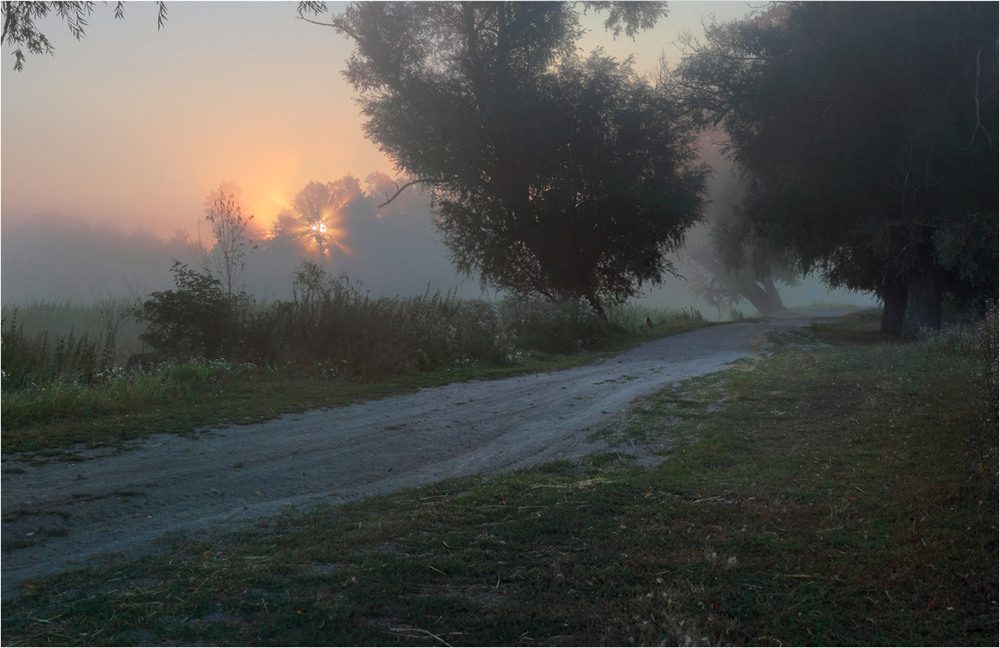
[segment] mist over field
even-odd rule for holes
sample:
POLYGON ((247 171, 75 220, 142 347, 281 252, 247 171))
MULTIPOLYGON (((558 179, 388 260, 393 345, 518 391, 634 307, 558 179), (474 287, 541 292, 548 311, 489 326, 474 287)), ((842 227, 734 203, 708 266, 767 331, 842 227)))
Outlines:
MULTIPOLYGON (((353 45, 296 18, 292 4, 259 3, 243 6, 209 3, 177 3, 160 34, 152 7, 137 6, 124 23, 113 20, 112 11, 95 11, 84 42, 76 42, 57 21, 45 28, 59 54, 32 58, 23 73, 4 73, 4 168, 0 296, 5 304, 50 300, 86 302, 112 297, 137 298, 174 287, 170 269, 173 258, 198 269, 197 239, 210 233, 199 204, 219 181, 231 179, 242 189, 246 210, 256 216, 248 231, 260 247, 249 255, 243 281, 246 291, 262 299, 290 298, 294 273, 303 259, 319 259, 316 251, 268 240, 279 214, 310 179, 325 183, 367 172, 386 173, 393 163, 363 136, 355 94, 340 74, 353 45), (234 14, 242 18, 241 29, 230 31, 234 14), (120 58, 122 51, 135 52, 135 60, 120 58)), ((482 293, 479 278, 457 274, 420 188, 412 188, 379 217, 368 202, 342 212, 345 240, 321 264, 333 277, 345 273, 376 297, 454 291, 461 297, 501 297, 495 292, 482 293)), ((749 11, 749 4, 735 3, 675 3, 657 28, 630 38, 610 38, 597 14, 584 17, 583 49, 600 46, 621 60, 633 55, 640 71, 653 73, 663 53, 674 63, 679 59, 678 34, 687 29, 699 31, 703 17, 735 18, 749 11)), ((661 286, 649 287, 641 301, 672 308, 696 307, 711 319, 729 314, 697 297, 691 282, 667 276, 661 286)), ((794 288, 781 287, 789 305, 820 302, 873 303, 866 295, 827 292, 818 281, 807 281, 794 288)), ((755 310, 746 302, 740 307, 749 315, 755 310)))
MULTIPOLYGON (((173 258, 197 268, 197 213, 191 217, 191 226, 166 240, 139 226, 129 232, 110 224, 94 224, 82 219, 49 212, 3 224, 0 290, 4 304, 18 304, 41 300, 91 302, 113 297, 130 299, 148 296, 151 292, 174 288, 170 270, 173 258)), ((460 297, 499 297, 497 293, 481 291, 478 278, 463 277, 455 271, 433 225, 433 215, 426 209, 418 213, 407 213, 377 218, 370 213, 353 221, 354 229, 349 238, 351 253, 338 254, 326 267, 333 275, 346 274, 376 296, 408 296, 453 289, 460 297)), ((286 299, 291 296, 293 273, 303 259, 314 258, 300 250, 278 249, 264 240, 248 257, 245 277, 246 291, 262 299, 286 299)), ((693 306, 710 319, 729 316, 691 293, 691 281, 667 276, 661 286, 649 288, 641 303, 678 309, 693 306)), ((787 307, 824 303, 877 305, 871 296, 853 292, 828 290, 818 279, 810 278, 793 287, 780 287, 787 307)), ((755 310, 745 301, 739 307, 749 316, 755 310)))
MULTIPOLYGON (((373 297, 406 297, 438 292, 465 298, 503 299, 504 293, 488 287, 484 291, 478 276, 465 276, 457 271, 435 225, 437 218, 427 195, 417 187, 407 189, 386 206, 379 206, 401 182, 379 174, 370 174, 364 183, 350 174, 338 180, 307 185, 298 195, 303 196, 323 185, 329 190, 325 200, 344 201, 334 213, 326 213, 331 229, 325 251, 316 247, 316 233, 305 216, 292 210, 252 215, 245 236, 256 247, 248 252, 238 288, 264 301, 292 298, 294 274, 306 260, 318 263, 332 278, 344 275, 373 297)), ((85 304, 112 298, 139 301, 154 292, 176 288, 170 270, 175 260, 200 270, 213 237, 204 213, 190 213, 187 225, 166 238, 144 227, 140 217, 133 228, 49 211, 32 214, 7 214, 3 226, 0 289, 5 306, 42 301, 68 301, 85 304)), ((679 310, 693 308, 712 320, 755 315, 759 310, 745 299, 721 305, 704 296, 714 276, 694 260, 698 251, 711 256, 717 273, 721 263, 710 242, 712 223, 729 207, 725 197, 734 180, 727 163, 707 141, 701 147, 701 157, 715 169, 710 179, 703 221, 686 232, 687 246, 667 256, 676 274, 665 274, 658 285, 649 284, 636 301, 646 306, 679 310)), ((817 276, 776 282, 785 307, 829 304, 877 307, 877 299, 869 294, 827 288, 817 276)), ((221 183, 241 197, 242 187, 221 183)))
MULTIPOLYGON (((165 240, 139 228, 129 233, 108 225, 97 225, 55 214, 44 214, 13 225, 4 225, 2 241, 2 291, 4 303, 32 301, 37 299, 87 301, 97 298, 145 296, 152 291, 174 288, 169 270, 173 259, 198 267, 197 234, 194 227, 165 240)), ((462 292, 480 294, 478 282, 465 280, 454 273, 447 259, 444 247, 438 242, 427 215, 427 221, 380 222, 361 223, 352 236, 351 254, 342 254, 325 266, 334 275, 345 273, 376 295, 421 294, 428 288, 445 290, 461 287, 462 292)), ((260 298, 277 299, 290 297, 294 270, 307 255, 296 250, 278 249, 261 240, 259 248, 248 255, 245 279, 246 291, 260 298)))

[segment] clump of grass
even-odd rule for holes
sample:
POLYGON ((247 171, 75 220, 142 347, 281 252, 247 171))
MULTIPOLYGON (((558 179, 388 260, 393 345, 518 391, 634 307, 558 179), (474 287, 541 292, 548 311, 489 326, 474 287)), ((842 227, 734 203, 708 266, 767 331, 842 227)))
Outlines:
POLYGON ((998 459, 996 449, 996 435, 998 427, 998 369, 1000 362, 997 302, 989 301, 983 319, 975 322, 958 323, 938 331, 924 330, 921 336, 921 347, 935 357, 961 363, 972 378, 974 398, 979 416, 981 434, 977 434, 972 440, 978 451, 977 464, 984 467, 996 464, 998 459))

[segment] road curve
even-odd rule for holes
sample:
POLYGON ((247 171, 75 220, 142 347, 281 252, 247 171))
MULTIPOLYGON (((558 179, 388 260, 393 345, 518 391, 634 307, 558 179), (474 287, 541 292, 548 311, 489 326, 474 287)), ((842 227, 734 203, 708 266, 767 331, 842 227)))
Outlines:
POLYGON ((601 448, 588 440, 590 433, 624 413, 630 402, 674 382, 724 369, 726 364, 749 355, 769 330, 807 325, 811 320, 800 317, 760 323, 739 323, 714 326, 654 341, 587 367, 490 381, 459 383, 346 407, 311 411, 257 424, 222 428, 195 439, 163 434, 148 438, 134 449, 120 454, 96 454, 85 462, 33 465, 5 456, 2 480, 2 598, 14 597, 24 580, 84 566, 110 558, 137 555, 155 550, 155 540, 168 532, 237 527, 296 506, 347 501, 458 476, 523 467, 558 458, 576 458, 601 448), (18 548, 35 537, 46 538, 44 543, 18 548))

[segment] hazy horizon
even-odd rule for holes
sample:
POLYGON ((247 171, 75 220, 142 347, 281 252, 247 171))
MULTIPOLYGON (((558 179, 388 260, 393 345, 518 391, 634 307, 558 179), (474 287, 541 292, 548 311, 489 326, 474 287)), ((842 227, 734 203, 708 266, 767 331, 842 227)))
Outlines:
MULTIPOLYGON (((168 22, 157 32, 155 5, 128 2, 124 21, 114 21, 112 7, 96 6, 83 41, 74 41, 65 25, 51 16, 39 24, 56 49, 53 56, 28 56, 23 73, 12 71, 11 47, 4 47, 2 78, 2 289, 4 303, 40 298, 86 300, 109 294, 124 296, 172 287, 169 270, 172 257, 196 265, 179 243, 186 235, 195 241, 206 195, 225 181, 238 185, 257 228, 269 230, 297 192, 311 181, 325 182, 377 173, 397 175, 392 162, 363 137, 354 89, 340 76, 353 44, 331 30, 296 19, 295 2, 168 2, 168 22)), ((478 278, 462 278, 453 271, 428 210, 422 223, 416 215, 400 230, 360 220, 347 237, 365 241, 331 260, 330 273, 346 272, 376 293, 408 294, 457 288, 464 296, 480 295, 478 278)), ((661 55, 676 62, 678 33, 689 30, 700 35, 702 18, 711 14, 724 21, 741 17, 751 9, 745 2, 673 2, 667 17, 635 39, 614 38, 602 29, 600 14, 585 17, 589 32, 578 45, 586 53, 599 46, 620 59, 633 54, 639 72, 655 71, 661 55)), ((263 264, 252 256, 246 282, 248 291, 276 298, 289 292, 294 263, 263 264)), ((680 308, 692 304, 680 287, 667 291, 680 308)))

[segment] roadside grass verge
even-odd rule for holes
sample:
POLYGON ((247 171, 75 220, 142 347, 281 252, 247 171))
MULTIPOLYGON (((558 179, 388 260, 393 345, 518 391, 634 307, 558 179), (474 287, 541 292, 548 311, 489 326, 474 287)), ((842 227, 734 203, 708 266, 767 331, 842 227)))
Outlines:
POLYGON ((606 438, 620 441, 621 451, 591 457, 578 464, 562 461, 532 469, 457 480, 338 506, 291 512, 236 534, 201 534, 170 540, 164 554, 32 581, 21 597, 4 605, 3 628, 6 644, 420 645, 998 645, 996 418, 984 424, 970 359, 940 346, 888 344, 870 329, 849 333, 818 326, 811 339, 831 345, 843 334, 854 341, 833 346, 786 344, 755 363, 679 384, 639 403, 626 425, 604 431, 606 438), (647 442, 666 460, 646 469, 623 455, 647 442))
POLYGON ((402 394, 459 381, 500 379, 520 375, 566 369, 590 363, 650 340, 712 324, 685 314, 673 318, 665 316, 654 329, 632 332, 621 324, 586 350, 565 353, 531 350, 520 353, 511 363, 457 363, 449 368, 372 376, 343 376, 332 362, 298 362, 269 368, 217 359, 163 364, 150 371, 129 372, 119 368, 97 381, 87 384, 68 376, 28 388, 4 391, 1 405, 4 430, 0 445, 4 453, 17 453, 34 461, 82 459, 81 450, 91 448, 125 448, 129 442, 157 433, 195 434, 217 425, 254 423, 315 408, 335 407, 402 394))
POLYGON ((5 393, 2 402, 4 429, 1 446, 4 453, 17 453, 40 460, 50 455, 72 460, 82 448, 125 447, 125 443, 157 433, 195 434, 217 425, 254 423, 315 408, 335 407, 402 394, 455 381, 496 379, 528 373, 557 370, 593 361, 599 353, 570 355, 536 354, 509 366, 474 365, 367 380, 324 377, 322 367, 288 373, 247 370, 211 372, 212 361, 188 363, 125 377, 113 383, 86 386, 72 381, 56 381, 37 388, 5 393))

